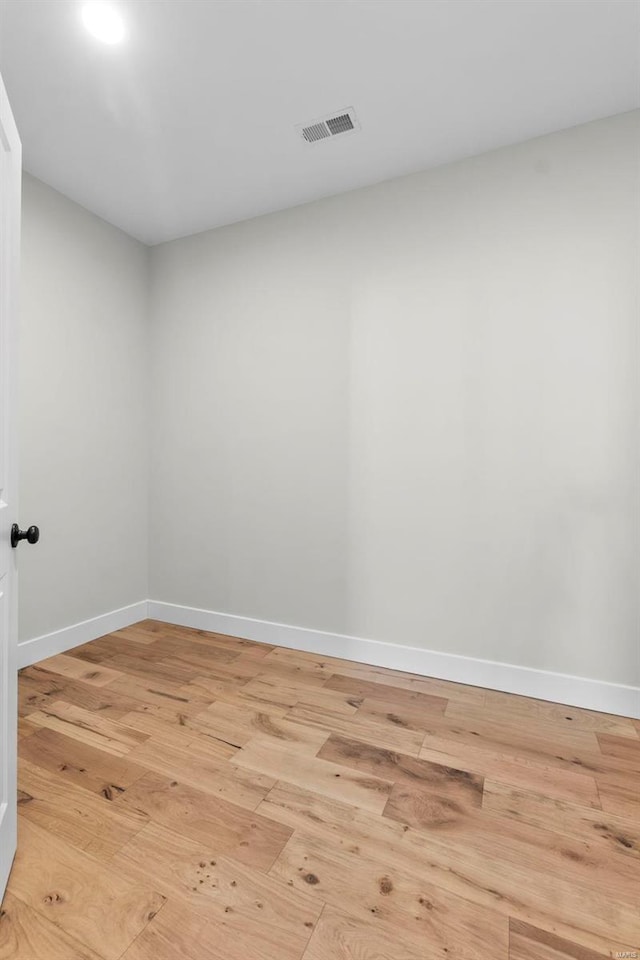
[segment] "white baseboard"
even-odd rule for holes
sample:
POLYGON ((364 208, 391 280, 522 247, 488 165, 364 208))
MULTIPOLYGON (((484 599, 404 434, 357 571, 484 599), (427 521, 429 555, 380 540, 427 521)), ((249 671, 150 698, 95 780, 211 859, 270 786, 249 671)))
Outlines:
POLYGON ((26 641, 18 644, 18 669, 63 652, 107 634, 148 618, 148 601, 144 600, 127 606, 26 641))
POLYGON ((547 671, 391 643, 364 639, 150 600, 148 604, 148 618, 163 622, 246 638, 255 641, 423 675, 608 713, 640 718, 640 688, 547 671))
POLYGON ((391 643, 365 639, 157 601, 145 600, 18 644, 18 664, 21 668, 147 618, 183 626, 240 637, 259 642, 413 673, 619 715, 640 718, 640 688, 547 671, 391 643))

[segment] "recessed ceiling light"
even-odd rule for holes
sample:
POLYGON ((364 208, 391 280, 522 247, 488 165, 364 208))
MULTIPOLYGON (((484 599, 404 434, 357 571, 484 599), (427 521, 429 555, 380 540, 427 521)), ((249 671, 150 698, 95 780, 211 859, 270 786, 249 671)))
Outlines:
POLYGON ((123 20, 117 11, 110 4, 95 0, 85 4, 82 9, 82 20, 87 30, 97 39, 107 44, 116 44, 122 40, 125 32, 123 20))

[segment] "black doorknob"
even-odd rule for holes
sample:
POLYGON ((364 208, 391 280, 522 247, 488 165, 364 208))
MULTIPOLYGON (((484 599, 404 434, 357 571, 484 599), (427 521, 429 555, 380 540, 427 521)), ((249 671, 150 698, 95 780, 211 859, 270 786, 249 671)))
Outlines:
POLYGON ((38 527, 34 525, 30 526, 27 531, 21 531, 17 524, 13 523, 11 530, 11 547, 16 548, 19 542, 26 539, 30 544, 34 544, 38 542, 40 536, 40 532, 38 527))

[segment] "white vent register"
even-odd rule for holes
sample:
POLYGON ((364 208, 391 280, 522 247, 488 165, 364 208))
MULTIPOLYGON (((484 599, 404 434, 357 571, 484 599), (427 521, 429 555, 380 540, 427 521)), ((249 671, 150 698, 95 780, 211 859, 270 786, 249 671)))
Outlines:
POLYGON ((361 128, 353 109, 349 107, 313 121, 309 123, 296 125, 295 129, 305 142, 310 144, 355 132, 361 128))

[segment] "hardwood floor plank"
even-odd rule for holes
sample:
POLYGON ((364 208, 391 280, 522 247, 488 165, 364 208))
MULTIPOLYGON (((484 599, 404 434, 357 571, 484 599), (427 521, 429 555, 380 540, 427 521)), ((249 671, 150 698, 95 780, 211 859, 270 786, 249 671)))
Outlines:
POLYGON ((291 675, 283 676, 282 671, 265 673, 264 669, 245 684, 242 689, 243 694, 277 706, 291 707, 306 696, 306 691, 319 691, 324 690, 324 679, 320 677, 312 677, 310 682, 301 682, 301 677, 291 675))
POLYGON ((483 778, 460 768, 450 767, 387 750, 359 741, 332 735, 317 756, 349 768, 381 777, 393 783, 420 788, 451 799, 464 806, 481 807, 483 778))
POLYGON ((18 780, 20 790, 18 806, 20 816, 43 827, 60 839, 101 860, 107 860, 147 824, 147 818, 135 811, 119 808, 104 798, 61 779, 56 775, 21 758, 19 765, 18 780))
POLYGON ((273 786, 275 781, 271 778, 227 762, 237 751, 219 742, 209 740, 200 742, 194 739, 187 745, 177 746, 151 740, 132 753, 132 759, 140 766, 215 796, 220 797, 247 810, 254 810, 273 786), (225 757, 224 750, 229 752, 225 757))
MULTIPOLYGON (((192 634, 181 633, 171 630, 166 630, 161 633, 151 634, 152 642, 146 645, 147 651, 138 644, 134 645, 125 643, 111 644, 113 655, 120 653, 159 660, 169 657, 185 657, 185 661, 208 666, 207 661, 214 663, 227 663, 236 658, 247 655, 239 644, 234 647, 214 635, 208 635, 206 639, 192 634)), ((114 634, 106 638, 104 649, 109 649, 110 640, 118 635, 114 634)))
POLYGON ((189 682, 202 672, 201 667, 190 665, 183 661, 166 662, 161 659, 146 658, 132 655, 120 653, 103 661, 101 665, 126 673, 130 677, 139 677, 153 683, 158 680, 170 685, 177 690, 181 685, 189 682))
POLYGON ((428 834, 301 789, 278 783, 257 811, 292 827, 294 834, 317 835, 321 849, 351 849, 363 857, 394 865, 404 873, 494 911, 503 917, 514 916, 551 930, 595 950, 624 949, 619 935, 637 929, 635 904, 628 902, 638 885, 627 885, 627 903, 618 905, 596 866, 583 865, 583 871, 591 881, 571 877, 571 860, 561 857, 559 840, 546 831, 531 831, 529 843, 524 843, 524 835, 514 838, 504 829, 488 836, 437 830, 428 834))
MULTIPOLYGON (((285 713, 302 699, 309 697, 312 692, 319 696, 326 696, 323 686, 304 686, 299 683, 289 681, 277 680, 274 676, 265 674, 264 671, 245 684, 241 691, 243 697, 252 699, 258 704, 264 704, 283 709, 285 713)), ((342 698, 338 695, 335 702, 339 703, 342 698)))
MULTIPOLYGON (((165 735, 170 728, 175 733, 180 734, 181 728, 186 728, 189 717, 196 715, 210 705, 211 700, 176 701, 170 698, 157 697, 152 700, 140 700, 133 703, 130 710, 123 714, 119 719, 136 728, 143 730, 143 726, 135 727, 138 720, 145 717, 156 723, 156 731, 163 730, 165 735), (126 715, 127 721, 123 720, 126 715)), ((186 734, 187 730, 183 729, 182 732, 186 734)))
POLYGON ((640 872, 637 858, 624 857, 614 858, 606 845, 590 845, 586 839, 558 834, 544 827, 534 827, 516 820, 506 820, 483 809, 464 809, 459 803, 412 788, 395 785, 384 815, 409 825, 430 836, 448 836, 456 845, 465 844, 468 851, 477 851, 490 855, 491 849, 501 849, 508 860, 528 862, 534 870, 544 871, 563 880, 571 879, 577 884, 589 886, 595 873, 607 888, 611 897, 628 902, 640 880, 640 872))
POLYGON ((123 757, 129 752, 129 748, 114 740, 78 726, 66 720, 62 719, 49 708, 45 711, 36 711, 28 716, 29 721, 38 728, 52 730, 71 739, 77 740, 118 757, 123 757))
POLYGON ((579 729, 628 736, 632 736, 636 733, 633 721, 628 718, 542 700, 490 690, 486 690, 485 705, 487 712, 493 713, 500 722, 509 723, 518 718, 528 718, 533 722, 547 721, 556 724, 559 730, 568 726, 579 729))
POLYGON ((575 943, 570 942, 553 934, 517 920, 511 919, 510 924, 510 939, 509 960, 605 960, 605 955, 575 943))
POLYGON ((283 666, 307 671, 315 673, 322 673, 327 680, 335 671, 334 666, 337 659, 329 657, 325 658, 313 653, 280 647, 274 647, 265 658, 265 666, 283 666))
MULTIPOLYGON (((327 663, 333 663, 334 673, 341 676, 361 680, 391 688, 394 696, 397 688, 431 697, 444 698, 448 701, 466 703, 470 705, 484 705, 487 692, 484 688, 431 678, 385 668, 328 658, 321 658, 327 663)), ((391 691, 383 691, 382 695, 387 699, 392 699, 391 691)))
POLYGON ((165 916, 162 910, 122 956, 121 960, 189 960, 227 960, 224 950, 224 945, 212 936, 205 919, 199 914, 192 914, 176 904, 168 903, 165 908, 165 916))
POLYGON ((217 663, 209 667, 205 676, 202 671, 180 689, 187 693, 192 690, 198 691, 199 698, 212 700, 216 698, 216 694, 225 690, 231 691, 244 688, 247 683, 255 678, 264 669, 259 659, 239 657, 227 664, 217 663))
MULTIPOLYGON (((121 719, 123 724, 132 729, 138 730, 156 743, 163 743, 176 747, 181 747, 186 750, 188 746, 197 736, 197 730, 189 725, 189 714, 194 715, 201 713, 205 705, 199 703, 197 708, 183 712, 172 707, 162 707, 155 705, 146 705, 146 708, 125 714, 121 719)), ((219 759, 226 759, 234 755, 236 751, 233 746, 220 742, 218 752, 219 759)))
POLYGON ((582 729, 571 724, 562 725, 540 718, 534 725, 528 716, 515 716, 507 723, 495 713, 482 708, 464 706, 456 703, 447 705, 444 716, 429 718, 426 734, 470 745, 477 749, 486 749, 495 753, 531 755, 535 760, 554 758, 560 746, 563 750, 594 754, 600 753, 595 731, 582 729))
POLYGON ((25 715, 39 709, 46 709, 51 702, 60 700, 113 719, 118 719, 128 712, 140 708, 140 700, 117 694, 110 686, 96 687, 83 682, 69 679, 40 669, 37 664, 23 670, 20 675, 19 686, 20 713, 25 715))
POLYGON ((423 946, 417 943, 414 949, 399 943, 394 933, 389 934, 372 925, 370 918, 358 919, 333 906, 326 906, 303 956, 303 960, 425 960, 426 956, 423 946))
POLYGON ((490 906, 495 910, 554 931, 565 938, 595 949, 607 944, 632 941, 637 931, 637 887, 619 881, 615 890, 601 882, 597 866, 591 867, 589 861, 576 863, 572 858, 565 858, 564 870, 560 866, 561 849, 551 836, 546 837, 547 846, 537 851, 534 837, 528 847, 510 837, 507 830, 501 835, 494 832, 487 836, 476 833, 471 844, 467 833, 459 839, 448 832, 442 834, 408 829, 403 840, 411 847, 410 860, 417 858, 416 870, 421 868, 434 883, 467 899, 490 906))
POLYGON ((47 831, 27 820, 21 819, 18 850, 7 890, 71 937, 85 944, 106 960, 117 960, 163 905, 165 899, 155 892, 150 884, 133 884, 123 879, 107 865, 68 845, 47 831))
POLYGON ((493 713, 488 721, 484 709, 460 709, 458 704, 452 708, 448 707, 444 718, 434 718, 428 723, 423 750, 440 750, 446 753, 459 752, 464 756, 468 749, 474 754, 480 750, 518 762, 558 768, 573 773, 577 772, 608 782, 623 783, 640 778, 640 751, 633 749, 635 745, 640 746, 640 738, 614 738, 615 744, 620 739, 624 745, 630 743, 631 747, 614 755, 601 751, 597 731, 581 729, 570 724, 560 725, 541 718, 533 724, 527 715, 511 718, 509 723, 500 722, 493 713), (459 745, 454 750, 451 743, 459 745))
POLYGON ((278 781, 258 808, 257 812, 289 827, 294 831, 301 830, 306 833, 314 833, 327 838, 333 843, 339 843, 347 838, 349 843, 365 853, 370 850, 371 857, 382 856, 392 857, 399 842, 404 837, 405 829, 402 825, 337 799, 324 796, 304 787, 278 781))
POLYGON ((6 893, 0 913, 0 960, 100 960, 99 955, 70 936, 53 923, 10 893, 6 893))
POLYGON ((525 756, 496 754, 488 750, 475 750, 472 745, 462 745, 454 741, 438 741, 436 746, 432 738, 426 742, 419 754, 421 759, 450 766, 460 766, 477 775, 509 784, 514 787, 546 794, 553 797, 600 809, 601 805, 595 778, 578 767, 573 767, 569 770, 536 762, 525 756))
POLYGON ((190 684, 188 690, 185 685, 177 685, 161 679, 121 674, 118 678, 110 682, 106 690, 129 697, 144 703, 184 710, 195 707, 200 703, 200 708, 209 704, 213 699, 210 694, 190 684))
MULTIPOLYGON (((157 634, 164 635, 169 630, 176 629, 173 625, 157 620, 146 618, 124 629, 127 630, 133 630, 151 634, 157 634)), ((181 628, 190 632, 189 628, 181 628)), ((115 631, 116 635, 122 631, 115 631)))
POLYGON ((120 639, 120 638, 132 641, 132 642, 147 645, 154 643, 159 632, 156 624, 156 629, 151 630, 147 629, 143 626, 144 622, 141 622, 114 632, 108 636, 120 639))
POLYGON ((594 786, 595 781, 625 784, 640 778, 640 763, 602 754, 594 731, 562 728, 556 734, 553 725, 546 721, 536 723, 528 734, 526 720, 522 718, 512 725, 487 724, 473 714, 469 721, 462 718, 452 724, 447 716, 429 722, 420 756, 442 762, 454 762, 478 771, 482 770, 495 779, 502 778, 525 789, 552 792, 559 797, 581 803, 587 801, 598 807, 599 803, 594 786), (575 779, 576 775, 587 779, 575 779), (537 785, 536 778, 542 778, 537 785))
POLYGON ((339 909, 343 909, 360 921, 368 920, 372 931, 380 930, 383 938, 394 936, 399 943, 414 949, 420 948, 425 960, 447 956, 483 960, 488 957, 506 960, 508 935, 507 920, 493 911, 464 900, 404 871, 393 862, 385 862, 383 857, 372 859, 364 856, 358 845, 330 843, 317 835, 296 831, 269 872, 300 891, 311 890, 313 895, 339 909))
POLYGON ((287 747, 276 742, 256 737, 236 755, 235 762, 239 766, 263 773, 277 780, 284 780, 289 783, 309 788, 321 794, 343 800, 370 811, 382 813, 391 790, 391 782, 378 776, 362 773, 328 761, 299 754, 293 758, 287 747))
POLYGON ((397 751, 417 758, 424 738, 423 733, 403 728, 393 724, 385 725, 360 715, 348 716, 331 714, 325 710, 311 707, 305 704, 297 704, 286 716, 287 720, 291 720, 299 724, 315 727, 326 732, 327 736, 331 733, 341 735, 379 746, 386 749, 397 751))
POLYGON ((32 724, 24 717, 18 717, 18 738, 19 740, 31 735, 38 731, 40 728, 32 724))
POLYGON ((168 639, 157 634, 149 638, 149 642, 142 644, 136 642, 129 636, 123 636, 118 633, 108 635, 74 648, 69 653, 75 657, 98 664, 104 663, 114 657, 120 655, 135 658, 136 660, 152 662, 161 660, 175 651, 177 644, 175 639, 168 639))
POLYGON ((535 827, 550 830, 562 836, 602 845, 614 856, 640 858, 640 823, 586 806, 580 806, 539 794, 515 789, 505 784, 485 779, 482 804, 483 809, 492 814, 535 827))
POLYGON ((327 681, 330 675, 322 669, 315 670, 294 664, 278 662, 267 657, 261 661, 262 669, 256 678, 270 683, 295 685, 304 689, 309 688, 322 688, 327 681))
POLYGON ((243 685, 231 684, 209 678, 198 677, 192 684, 187 685, 182 689, 188 693, 190 689, 196 690, 203 699, 202 710, 214 703, 228 703, 232 705, 243 707, 251 711, 265 713, 271 716, 283 718, 290 709, 289 705, 280 705, 246 692, 243 685), (203 702, 206 693, 207 703, 203 702))
POLYGON ((611 734, 597 733, 597 739, 602 753, 606 756, 618 758, 635 763, 640 762, 640 738, 636 737, 617 736, 611 734))
POLYGON ((368 718, 386 726, 422 732, 424 736, 428 725, 430 716, 442 716, 448 702, 445 698, 433 697, 433 711, 428 711, 423 703, 415 705, 405 703, 401 706, 389 700, 364 698, 358 708, 358 716, 368 718))
POLYGON ((26 716, 30 723, 38 727, 54 730, 74 739, 118 756, 125 756, 133 749, 148 740, 148 734, 127 727, 123 724, 63 701, 54 701, 43 710, 36 711, 26 716))
MULTIPOLYGON (((18 695, 18 718, 23 717, 30 713, 47 705, 50 701, 47 691, 40 688, 42 685, 34 683, 30 678, 22 676, 19 672, 18 695)), ((55 680, 54 675, 43 671, 41 675, 47 678, 48 684, 51 688, 55 688, 55 680)))
POLYGON ((324 689, 338 691, 358 699, 380 700, 400 707, 404 705, 415 708, 422 708, 426 714, 433 713, 441 713, 443 708, 442 697, 430 695, 412 687, 397 687, 389 683, 375 682, 355 677, 341 675, 336 673, 326 681, 324 689))
POLYGON ((145 773, 144 768, 137 766, 128 760, 117 757, 49 729, 42 729, 20 743, 20 757, 57 775, 61 782, 69 781, 88 790, 98 793, 109 799, 122 792, 145 773))
POLYGON ((219 854, 225 854, 258 870, 268 870, 289 838, 291 831, 287 828, 219 797, 155 773, 148 773, 128 790, 118 796, 115 802, 142 813, 150 819, 192 840, 205 843, 219 854))
POLYGON ((189 722, 193 728, 231 742, 240 747, 244 746, 257 736, 287 743, 293 752, 298 750, 315 755, 328 737, 328 732, 316 729, 313 725, 309 727, 261 712, 252 710, 246 705, 242 706, 216 701, 189 722))
POLYGON ((640 782, 640 761, 632 761, 625 758, 600 754, 581 758, 575 767, 594 777, 599 785, 617 785, 625 787, 631 784, 640 782))
MULTIPOLYGON (((395 783, 383 812, 384 816, 404 824, 423 829, 442 829, 448 826, 458 828, 470 811, 469 803, 464 799, 439 794, 419 786, 395 783)), ((481 827, 476 819, 476 830, 481 827)))
POLYGON ((605 812, 634 820, 636 823, 640 823, 640 791, 637 786, 637 777, 626 784, 618 783, 607 783, 601 779, 597 781, 601 806, 605 812))
POLYGON ((354 698, 348 694, 316 686, 311 686, 289 681, 284 681, 278 685, 278 691, 281 697, 286 697, 287 704, 290 708, 299 705, 312 709, 323 711, 330 715, 349 716, 354 716, 362 701, 358 698, 354 698))
POLYGON ((267 656, 275 647, 246 639, 213 632, 163 623, 161 626, 163 635, 175 637, 180 642, 187 640, 193 643, 199 643, 208 648, 213 644, 234 651, 247 658, 261 659, 267 656))
POLYGON ((0 960, 127 960, 330 960, 594 960, 637 948, 640 874, 640 722, 465 685, 146 620, 20 672, 20 844, 15 890, 7 895, 12 914, 0 915, 0 960))
POLYGON ((218 644, 213 641, 206 644, 199 642, 185 642, 184 638, 175 640, 171 653, 164 658, 165 662, 174 662, 178 665, 184 665, 199 668, 199 673, 205 672, 219 664, 231 664, 243 655, 239 649, 218 644))
POLYGON ((242 932, 235 930, 231 933, 226 923, 219 923, 214 927, 201 912, 192 910, 182 904, 169 902, 148 925, 120 960, 249 960, 275 960, 279 956, 272 943, 260 942, 254 931, 242 932))
POLYGON ((61 654, 39 662, 39 669, 68 678, 82 681, 93 686, 101 687, 122 676, 122 672, 99 665, 93 665, 81 659, 65 654, 61 654))
POLYGON ((224 943, 253 930, 256 943, 250 956, 257 955, 269 945, 274 958, 297 960, 302 954, 324 905, 306 891, 299 892, 246 865, 219 854, 212 845, 192 841, 160 825, 151 823, 112 859, 111 865, 124 876, 144 880, 146 874, 152 873, 158 890, 172 902, 177 898, 206 917, 224 943))

